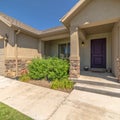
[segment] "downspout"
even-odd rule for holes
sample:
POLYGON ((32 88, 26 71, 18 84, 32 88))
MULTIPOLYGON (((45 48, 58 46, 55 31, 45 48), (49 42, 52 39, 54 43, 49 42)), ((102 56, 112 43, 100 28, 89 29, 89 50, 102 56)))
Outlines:
POLYGON ((117 29, 118 31, 118 35, 117 33, 118 37, 118 42, 117 51, 118 49, 117 57, 119 60, 119 25, 117 29))
POLYGON ((120 26, 118 26, 118 59, 120 56, 120 50, 119 52, 120 48, 119 44, 120 42, 119 43, 120 38, 120 32, 119 34, 120 30, 120 26))
POLYGON ((16 67, 16 79, 18 76, 18 50, 17 47, 18 49, 17 40, 17 36, 20 32, 19 28, 15 33, 15 55, 16 67))
MULTIPOLYGON (((8 37, 6 33, 4 38, 3 36, 4 44, 4 68, 5 66, 5 62, 7 54, 7 50, 6 52, 7 47, 8 37)), ((5 73, 5 72, 4 71, 4 73, 5 73)))
POLYGON ((120 45, 119 47, 120 41, 119 43, 120 37, 120 24, 119 22, 118 29, 118 82, 120 82, 120 50, 119 52, 120 49, 120 45))

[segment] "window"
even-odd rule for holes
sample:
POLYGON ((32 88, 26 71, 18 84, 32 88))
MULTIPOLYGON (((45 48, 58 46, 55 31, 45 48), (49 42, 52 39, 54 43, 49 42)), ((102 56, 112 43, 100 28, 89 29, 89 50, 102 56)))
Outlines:
POLYGON ((63 58, 68 59, 70 55, 70 43, 65 43, 67 44, 59 44, 58 47, 58 57, 62 58, 65 59, 63 58))

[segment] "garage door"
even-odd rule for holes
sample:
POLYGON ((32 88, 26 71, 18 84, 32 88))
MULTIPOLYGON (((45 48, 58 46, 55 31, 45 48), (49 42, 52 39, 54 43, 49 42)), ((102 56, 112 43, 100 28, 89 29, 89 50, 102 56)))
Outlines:
POLYGON ((5 68, 4 61, 4 41, 2 40, 0 40, 0 75, 4 75, 5 68))

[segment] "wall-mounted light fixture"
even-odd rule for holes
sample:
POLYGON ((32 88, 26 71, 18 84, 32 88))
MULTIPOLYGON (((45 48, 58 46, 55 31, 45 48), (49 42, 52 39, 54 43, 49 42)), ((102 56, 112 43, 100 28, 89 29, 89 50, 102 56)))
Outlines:
POLYGON ((4 40, 8 42, 8 34, 6 32, 4 39, 4 40))
POLYGON ((86 25, 91 24, 89 23, 91 22, 87 21, 83 24, 86 25))
POLYGON ((83 40, 82 42, 82 46, 86 45, 85 44, 83 40))
POLYGON ((8 40, 8 34, 6 32, 5 36, 8 40))
POLYGON ((18 29, 15 31, 16 33, 17 36, 21 31, 22 30, 18 29))

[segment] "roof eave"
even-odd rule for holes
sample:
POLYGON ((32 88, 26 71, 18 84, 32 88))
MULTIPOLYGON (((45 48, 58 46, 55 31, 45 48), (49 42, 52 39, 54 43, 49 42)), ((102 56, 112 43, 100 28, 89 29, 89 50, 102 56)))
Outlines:
POLYGON ((60 20, 67 28, 69 26, 69 22, 81 9, 87 4, 91 1, 93 0, 80 0, 69 12, 60 19, 60 20))
POLYGON ((36 38, 39 38, 39 33, 33 32, 30 31, 23 28, 17 26, 13 24, 12 23, 12 28, 13 26, 14 30, 20 30, 20 33, 22 33, 32 36, 36 38))
POLYGON ((9 21, 4 18, 5 17, 0 16, 0 21, 1 21, 7 25, 9 27, 13 26, 12 25, 9 21))
POLYGON ((60 34, 68 32, 67 28, 63 26, 63 28, 61 25, 60 27, 54 28, 52 28, 48 30, 46 30, 40 33, 39 36, 46 36, 51 35, 60 34))

